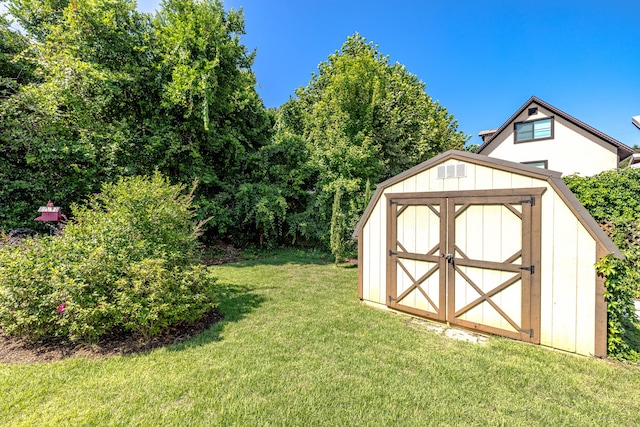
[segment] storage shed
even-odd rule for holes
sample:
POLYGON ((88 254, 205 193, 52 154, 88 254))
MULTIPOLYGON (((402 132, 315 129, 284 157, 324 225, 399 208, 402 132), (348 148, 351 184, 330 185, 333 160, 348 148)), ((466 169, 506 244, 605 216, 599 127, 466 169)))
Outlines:
POLYGON ((561 179, 561 173, 461 151, 450 150, 379 184, 354 233, 358 240, 359 263, 358 282, 359 297, 366 302, 425 318, 585 355, 605 356, 607 347, 607 311, 604 296, 604 280, 596 274, 594 263, 609 252, 622 257, 619 251, 561 179))

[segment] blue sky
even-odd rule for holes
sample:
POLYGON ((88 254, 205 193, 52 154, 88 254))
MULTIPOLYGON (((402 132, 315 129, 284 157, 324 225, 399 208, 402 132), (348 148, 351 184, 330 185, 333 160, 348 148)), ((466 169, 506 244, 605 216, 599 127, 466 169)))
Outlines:
MULTIPOLYGON (((340 47, 348 37, 356 32, 378 45, 381 52, 400 63, 426 83, 426 92, 450 111, 458 121, 460 130, 472 135, 470 142, 479 143, 478 131, 498 127, 530 97, 534 95, 628 145, 640 144, 640 131, 631 124, 631 116, 640 115, 640 1, 572 1, 426 0, 422 1, 330 0, 303 1, 261 0, 228 0, 223 3, 227 9, 243 7, 247 34, 241 39, 250 49, 257 48, 257 57, 253 68, 257 77, 259 93, 267 107, 278 107, 294 94, 295 88, 306 85, 319 64, 340 47)), ((139 10, 150 12, 157 8, 160 0, 138 0, 139 10)))

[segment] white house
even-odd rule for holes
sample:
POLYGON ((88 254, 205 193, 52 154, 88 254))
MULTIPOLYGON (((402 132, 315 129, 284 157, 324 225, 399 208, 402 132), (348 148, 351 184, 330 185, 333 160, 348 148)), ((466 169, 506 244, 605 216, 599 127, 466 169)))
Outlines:
POLYGON ((534 96, 525 102, 499 129, 479 132, 484 142, 475 153, 524 164, 559 171, 564 175, 577 173, 583 176, 591 176, 606 170, 617 168, 619 164, 634 153, 633 149, 609 136, 534 96))

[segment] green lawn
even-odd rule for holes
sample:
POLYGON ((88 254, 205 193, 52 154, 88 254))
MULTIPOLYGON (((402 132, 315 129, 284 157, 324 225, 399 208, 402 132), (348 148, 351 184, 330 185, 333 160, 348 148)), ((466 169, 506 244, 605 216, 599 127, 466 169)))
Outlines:
POLYGON ((407 324, 407 317, 365 306, 356 299, 357 269, 330 264, 306 253, 288 251, 266 259, 217 266, 220 307, 227 318, 194 340, 146 354, 99 360, 74 359, 48 364, 24 365, 0 365, 0 425, 81 425, 288 426, 503 425, 640 426, 640 367, 570 355, 501 338, 491 338, 487 344, 468 344, 407 324))

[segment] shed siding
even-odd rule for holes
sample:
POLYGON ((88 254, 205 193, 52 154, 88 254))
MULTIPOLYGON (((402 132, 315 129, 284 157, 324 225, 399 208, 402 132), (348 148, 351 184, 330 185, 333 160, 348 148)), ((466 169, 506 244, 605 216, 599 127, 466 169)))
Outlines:
POLYGON ((577 336, 581 338, 576 340, 576 352, 580 354, 595 354, 596 296, 594 289, 595 285, 594 270, 594 263, 596 259, 596 247, 590 243, 593 239, 581 226, 578 231, 578 246, 579 250, 577 258, 577 292, 576 305, 577 309, 576 316, 577 323, 576 324, 577 336))
MULTIPOLYGON (((448 159, 442 165, 466 163, 467 178, 437 179, 437 165, 387 187, 372 210, 368 220, 363 226, 360 238, 364 239, 363 246, 363 299, 386 305, 386 252, 387 213, 385 193, 473 190, 544 187, 548 189, 542 197, 542 209, 541 264, 537 274, 541 275, 541 323, 540 338, 541 344, 580 354, 594 354, 595 330, 595 271, 593 265, 596 259, 596 243, 594 239, 547 181, 453 159, 448 159)), ((482 232, 470 222, 465 228, 465 238, 470 242, 482 242, 485 238, 476 234, 482 232)), ((401 236, 403 240, 417 243, 408 236, 401 236)), ((488 312, 481 315, 490 317, 492 313, 488 312)), ((503 322, 496 326, 507 327, 503 322)))
POLYGON ((384 303, 386 288, 385 277, 386 279, 386 258, 385 254, 386 242, 386 238, 385 234, 386 228, 386 216, 379 202, 371 216, 368 223, 364 230, 365 240, 363 247, 367 261, 367 267, 363 271, 363 283, 369 284, 369 286, 363 286, 363 298, 372 301, 384 303))
MULTIPOLYGON (((576 326, 576 298, 577 270, 574 250, 577 246, 577 235, 578 231, 572 214, 566 209, 561 209, 556 205, 554 211, 554 222, 547 229, 543 226, 543 232, 553 232, 554 236, 561 239, 562 245, 561 249, 550 247, 554 255, 553 259, 552 274, 553 285, 552 294, 552 309, 553 325, 551 342, 553 347, 575 352, 576 326)), ((593 275, 594 285, 595 287, 595 275, 593 275)))

